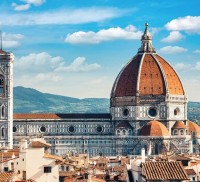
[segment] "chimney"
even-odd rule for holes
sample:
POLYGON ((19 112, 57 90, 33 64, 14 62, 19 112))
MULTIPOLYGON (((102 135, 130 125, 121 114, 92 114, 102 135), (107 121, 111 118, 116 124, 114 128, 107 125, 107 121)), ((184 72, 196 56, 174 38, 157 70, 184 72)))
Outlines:
POLYGON ((27 148, 27 140, 23 139, 22 139, 19 144, 20 146, 20 151, 22 151, 27 148))
POLYGON ((142 148, 141 151, 141 155, 142 161, 140 162, 145 163, 145 148, 142 148))

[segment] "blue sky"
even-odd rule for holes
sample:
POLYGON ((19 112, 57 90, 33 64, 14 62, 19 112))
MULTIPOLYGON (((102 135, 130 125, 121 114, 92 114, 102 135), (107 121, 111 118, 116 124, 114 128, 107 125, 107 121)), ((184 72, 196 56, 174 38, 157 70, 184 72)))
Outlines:
POLYGON ((111 89, 114 81, 117 75, 124 65, 136 54, 140 44, 140 37, 144 30, 144 23, 148 21, 151 34, 153 35, 153 45, 158 53, 163 57, 175 68, 181 79, 189 100, 194 101, 200 101, 200 12, 198 7, 200 7, 200 0, 189 1, 185 0, 179 1, 165 0, 161 1, 127 0, 82 0, 78 1, 72 0, 1 0, 0 5, 0 27, 3 33, 3 49, 7 51, 11 51, 15 54, 14 73, 14 85, 34 88, 44 92, 52 93, 81 98, 90 97, 104 97, 109 98, 111 89))

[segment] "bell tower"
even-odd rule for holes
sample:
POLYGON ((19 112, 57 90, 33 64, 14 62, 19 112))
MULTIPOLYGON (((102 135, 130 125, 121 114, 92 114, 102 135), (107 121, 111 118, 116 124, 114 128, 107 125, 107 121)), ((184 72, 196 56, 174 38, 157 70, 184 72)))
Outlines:
POLYGON ((1 45, 0 50, 0 147, 7 147, 12 148, 13 146, 13 98, 13 66, 14 56, 12 53, 3 51, 1 45))

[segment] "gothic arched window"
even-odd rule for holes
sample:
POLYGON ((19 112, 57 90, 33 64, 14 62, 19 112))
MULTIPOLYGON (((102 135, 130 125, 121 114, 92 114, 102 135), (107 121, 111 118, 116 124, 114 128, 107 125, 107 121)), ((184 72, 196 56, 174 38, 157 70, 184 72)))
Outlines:
POLYGON ((5 106, 2 106, 1 109, 1 115, 4 119, 5 115, 5 106))
POLYGON ((5 128, 3 128, 5 127, 1 128, 1 137, 4 138, 5 136, 5 128))
POLYGON ((1 74, 0 77, 0 95, 3 95, 5 91, 4 90, 4 78, 1 74))

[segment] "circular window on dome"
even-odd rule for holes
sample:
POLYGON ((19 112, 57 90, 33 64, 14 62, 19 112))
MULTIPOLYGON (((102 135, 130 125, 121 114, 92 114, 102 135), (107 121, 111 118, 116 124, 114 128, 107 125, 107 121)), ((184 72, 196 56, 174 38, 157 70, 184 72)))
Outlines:
POLYGON ((155 108, 149 108, 148 113, 149 116, 152 117, 156 117, 157 113, 157 109, 155 108))
POLYGON ((123 116, 126 117, 129 115, 129 110, 127 108, 123 110, 123 116))
POLYGON ((70 126, 68 129, 70 133, 76 132, 75 131, 75 127, 74 126, 70 126))
POLYGON ((178 116, 180 114, 180 110, 181 109, 177 108, 175 109, 174 110, 174 116, 178 116))
POLYGON ((100 133, 103 131, 103 127, 101 126, 97 126, 96 130, 99 134, 100 133))
POLYGON ((45 126, 41 126, 40 128, 40 132, 44 133, 45 131, 46 133, 46 127, 45 126))
POLYGON ((17 132, 17 127, 15 125, 13 128, 13 132, 17 132))

